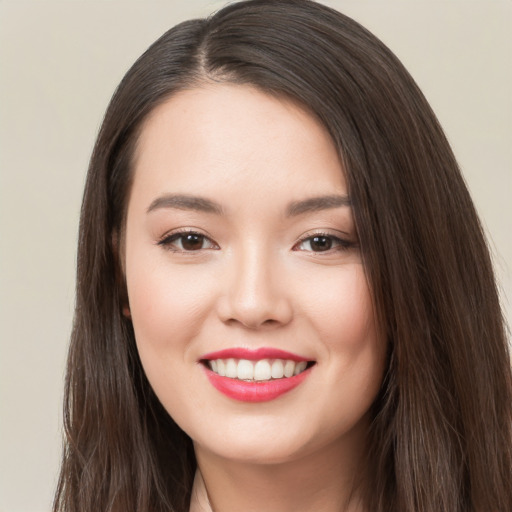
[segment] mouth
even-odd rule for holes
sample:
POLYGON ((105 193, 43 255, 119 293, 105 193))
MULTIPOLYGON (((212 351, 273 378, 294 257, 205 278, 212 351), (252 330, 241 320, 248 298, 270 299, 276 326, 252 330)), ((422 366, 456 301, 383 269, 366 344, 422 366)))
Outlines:
POLYGON ((305 380, 317 362, 294 354, 274 349, 259 349, 255 350, 239 349, 229 349, 202 356, 200 361, 211 384, 220 392, 232 399, 245 402, 260 402, 272 400, 295 388, 305 380))
POLYGON ((315 361, 295 361, 288 359, 262 359, 258 360, 238 359, 233 358, 223 359, 218 359, 202 360, 201 363, 214 373, 220 376, 247 382, 261 382, 289 378, 300 374, 315 364, 315 361))

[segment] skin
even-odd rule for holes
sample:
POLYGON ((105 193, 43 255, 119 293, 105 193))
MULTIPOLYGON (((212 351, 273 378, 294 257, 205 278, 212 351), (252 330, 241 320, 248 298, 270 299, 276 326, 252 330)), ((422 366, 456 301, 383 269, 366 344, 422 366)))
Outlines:
POLYGON ((321 124, 296 104, 264 94, 249 86, 207 84, 178 93, 154 110, 145 123, 138 142, 123 245, 129 304, 125 312, 131 316, 141 360, 151 385, 167 411, 193 440, 199 469, 194 488, 191 510, 293 512, 308 510, 359 510, 356 487, 365 470, 361 466, 368 427, 368 410, 381 387, 386 347, 378 335, 370 292, 361 259, 351 208, 342 204, 289 215, 289 204, 318 196, 348 196, 343 170, 333 143, 321 124), (224 396, 209 383, 200 359, 205 353, 234 347, 273 347, 304 356, 316 362, 303 384, 272 401, 246 404, 224 396), (173 206, 160 199, 170 194, 195 196, 215 202, 219 211, 201 211, 183 204, 173 206), (184 230, 205 236, 190 248, 175 234, 184 230), (320 234, 332 247, 322 252, 310 237, 320 234))

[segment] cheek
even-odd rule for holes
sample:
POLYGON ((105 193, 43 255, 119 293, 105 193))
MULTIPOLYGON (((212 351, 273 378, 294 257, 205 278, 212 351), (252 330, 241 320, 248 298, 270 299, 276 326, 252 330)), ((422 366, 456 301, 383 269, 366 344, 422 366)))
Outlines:
POLYGON ((127 287, 131 316, 138 348, 142 358, 153 353, 159 358, 171 357, 175 351, 180 350, 180 359, 186 356, 187 345, 198 333, 211 308, 212 285, 190 266, 172 266, 167 262, 164 254, 159 263, 145 264, 148 260, 141 255, 127 262, 127 287))
POLYGON ((189 408, 200 410, 200 398, 189 384, 190 369, 196 366, 197 352, 194 348, 194 342, 198 337, 211 309, 212 285, 189 266, 172 267, 167 263, 152 266, 144 264, 143 258, 133 259, 131 267, 127 265, 127 283, 131 317, 138 351, 144 371, 154 391, 164 406, 179 424, 187 425, 189 408))
POLYGON ((314 286, 302 287, 306 291, 302 302, 306 304, 309 312, 308 316, 313 324, 313 328, 324 342, 327 350, 336 352, 342 350, 358 352, 368 345, 373 344, 376 337, 376 329, 372 301, 362 264, 351 264, 339 268, 334 272, 327 273, 324 277, 318 275, 314 286))
POLYGON ((320 407, 330 411, 331 421, 326 421, 328 425, 347 425, 363 416, 370 406, 380 388, 385 367, 386 355, 386 345, 376 324, 371 294, 362 265, 345 266, 323 282, 318 282, 314 292, 309 293, 311 332, 316 333, 322 341, 320 346, 324 360, 329 362, 322 369, 325 373, 325 378, 329 385, 330 392, 322 395, 320 407))

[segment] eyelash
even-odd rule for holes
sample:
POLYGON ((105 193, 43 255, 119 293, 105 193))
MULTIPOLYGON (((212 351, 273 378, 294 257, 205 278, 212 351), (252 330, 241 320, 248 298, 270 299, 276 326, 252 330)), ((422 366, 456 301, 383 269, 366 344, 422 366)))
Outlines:
POLYGON ((214 250, 218 249, 218 245, 214 242, 207 236, 202 233, 192 229, 187 230, 183 230, 176 232, 164 235, 165 236, 156 243, 164 248, 173 252, 190 254, 196 252, 207 249, 209 250, 214 249, 214 250), (181 244, 183 244, 183 240, 187 235, 189 236, 194 235, 203 239, 203 241, 207 241, 215 247, 204 248, 202 247, 198 250, 189 250, 182 248, 173 247, 173 243, 178 240, 181 240, 181 244))
POLYGON ((357 245, 353 242, 339 237, 329 233, 321 232, 317 232, 313 233, 309 233, 303 237, 294 245, 293 250, 300 250, 314 253, 315 254, 329 253, 330 254, 334 251, 345 251, 352 248, 357 245), (317 251, 308 250, 302 249, 298 249, 305 241, 311 241, 316 238, 321 238, 330 240, 332 245, 335 247, 330 247, 325 250, 317 251))
MULTIPOLYGON (((218 250, 220 247, 207 236, 200 232, 190 229, 167 234, 156 243, 173 252, 190 254, 206 250, 218 250), (203 242, 207 241, 212 247, 201 247, 198 249, 187 249, 183 248, 183 241, 185 237, 193 235, 201 238, 203 242), (181 248, 173 246, 173 243, 181 239, 181 248)), ((292 250, 308 252, 316 254, 328 253, 330 254, 335 251, 344 251, 355 247, 356 243, 325 232, 318 232, 314 233, 310 233, 303 237, 293 246, 292 250), (321 238, 330 240, 331 246, 324 250, 316 251, 298 248, 307 241, 311 241, 316 238, 321 238)))

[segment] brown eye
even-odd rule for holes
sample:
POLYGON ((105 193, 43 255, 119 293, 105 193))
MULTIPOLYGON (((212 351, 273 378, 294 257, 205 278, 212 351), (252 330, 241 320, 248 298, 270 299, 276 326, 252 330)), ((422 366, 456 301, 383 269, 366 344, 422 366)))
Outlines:
POLYGON ((332 248, 333 242, 331 237, 323 236, 315 236, 310 239, 310 244, 311 250, 315 252, 319 252, 326 251, 332 248))
POLYGON ((168 249, 177 252, 194 252, 206 249, 218 249, 218 246, 207 237, 199 233, 193 232, 178 232, 170 235, 161 240, 158 244, 163 246, 168 249))
POLYGON ((192 234, 188 234, 181 237, 181 243, 183 250, 191 251, 198 250, 203 248, 204 241, 204 237, 205 236, 193 233, 192 234))
POLYGON ((316 234, 303 239, 294 247, 295 250, 318 253, 332 251, 338 251, 348 249, 354 246, 353 242, 331 235, 325 234, 316 234))

